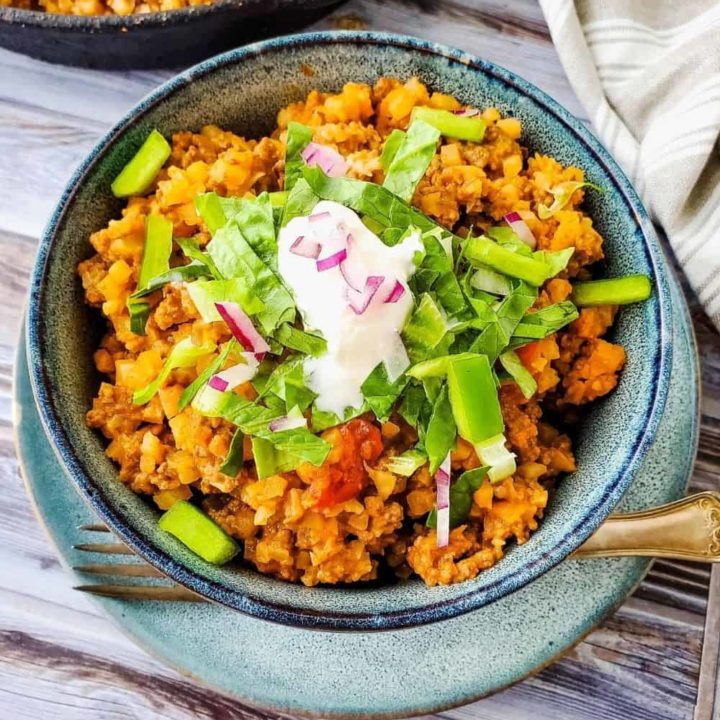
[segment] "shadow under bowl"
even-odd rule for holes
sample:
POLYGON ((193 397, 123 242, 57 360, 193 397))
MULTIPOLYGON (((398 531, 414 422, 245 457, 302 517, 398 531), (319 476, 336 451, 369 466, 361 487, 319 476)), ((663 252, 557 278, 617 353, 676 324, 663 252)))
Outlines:
POLYGON ((31 378, 42 421, 60 461, 82 495, 127 545, 176 581, 210 599, 262 619, 310 628, 366 630, 408 627, 452 617, 483 606, 527 584, 564 559, 586 539, 611 512, 635 476, 653 440, 664 408, 672 359, 670 273, 647 216, 629 182, 599 142, 576 119, 538 89, 504 69, 461 52, 408 37, 362 32, 304 34, 263 42, 220 55, 177 76, 139 103, 92 151, 69 184, 42 239, 31 282, 27 327, 31 378), (577 471, 559 482, 540 527, 525 545, 511 547, 500 562, 471 581, 448 587, 428 588, 418 580, 388 586, 307 588, 266 577, 241 564, 219 567, 207 564, 157 527, 158 511, 118 481, 116 466, 104 455, 105 441, 85 426, 84 417, 99 383, 91 358, 100 334, 97 315, 85 305, 75 266, 93 252, 87 238, 120 214, 121 204, 109 191, 110 183, 153 127, 167 135, 213 123, 249 137, 259 137, 273 130, 278 109, 305 96, 312 88, 336 92, 347 81, 371 83, 386 75, 402 78, 418 76, 433 90, 450 93, 471 106, 493 106, 523 122, 523 141, 532 151, 551 155, 564 164, 583 167, 589 179, 605 188, 604 194, 588 193, 586 206, 605 242, 607 276, 644 272, 653 279, 654 293, 649 301, 621 309, 611 336, 627 350, 627 364, 616 391, 588 409, 576 432, 577 471))

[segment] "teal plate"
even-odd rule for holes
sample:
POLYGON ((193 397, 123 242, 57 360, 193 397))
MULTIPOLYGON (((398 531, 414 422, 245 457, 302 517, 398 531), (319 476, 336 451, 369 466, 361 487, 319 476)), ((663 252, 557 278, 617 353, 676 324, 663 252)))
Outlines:
MULTIPOLYGON (((621 604, 650 568, 649 560, 621 558, 602 560, 567 560, 518 591, 469 614, 426 626, 383 632, 332 633, 272 624, 217 605, 202 603, 125 602, 108 599, 98 600, 107 613, 139 644, 175 668, 253 706, 272 711, 326 717, 397 717, 431 713, 478 699, 521 680, 557 659, 621 604)), ((621 501, 621 510, 631 511, 674 500, 683 494, 697 448, 698 377, 696 348, 685 303, 673 283, 673 364, 667 404, 656 439, 637 477, 621 501)), ((27 487, 38 513, 62 559, 69 567, 89 559, 71 548, 82 539, 77 526, 97 520, 80 498, 58 463, 46 439, 33 400, 22 338, 18 355, 15 388, 18 451, 27 487)), ((78 584, 87 582, 87 577, 73 576, 78 584)))

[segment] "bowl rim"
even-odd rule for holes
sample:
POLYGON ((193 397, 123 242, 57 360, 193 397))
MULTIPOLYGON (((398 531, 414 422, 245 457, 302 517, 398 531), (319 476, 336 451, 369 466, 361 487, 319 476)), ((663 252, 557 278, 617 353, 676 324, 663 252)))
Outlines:
POLYGON ((664 410, 672 361, 671 304, 668 268, 650 220, 630 182, 600 142, 575 117, 537 87, 508 70, 460 50, 405 35, 367 31, 315 31, 266 40, 237 48, 202 62, 177 75, 147 95, 100 140, 73 174, 43 233, 31 277, 27 318, 27 348, 33 391, 45 432, 62 466, 86 500, 114 532, 140 556, 180 584, 209 599, 261 619, 299 627, 324 630, 386 630, 404 628, 450 618, 470 612, 526 585, 570 555, 607 517, 625 492, 653 441, 664 410), (521 96, 528 96, 574 135, 613 181, 614 189, 623 196, 643 237, 643 250, 653 273, 657 303, 658 344, 653 361, 652 392, 645 426, 629 444, 622 469, 606 487, 600 500, 576 519, 573 529, 542 554, 522 566, 521 570, 454 598, 400 610, 374 613, 330 610, 320 611, 283 605, 232 590, 218 582, 203 578, 140 536, 111 506, 79 461, 55 409, 43 365, 40 312, 46 270, 58 227, 63 221, 83 180, 121 133, 166 98, 198 78, 253 57, 297 47, 337 44, 366 45, 389 45, 460 64, 508 85, 521 96))
POLYGON ((50 13, 40 10, 32 10, 7 6, 0 7, 0 25, 4 25, 50 29, 69 33, 86 32, 90 33, 123 32, 141 28, 163 27, 168 25, 187 24, 214 14, 239 12, 248 18, 264 16, 271 12, 287 9, 312 10, 333 4, 338 0, 302 0, 302 4, 298 6, 298 0, 215 0, 209 5, 195 5, 177 9, 127 15, 74 15, 62 13, 50 13))

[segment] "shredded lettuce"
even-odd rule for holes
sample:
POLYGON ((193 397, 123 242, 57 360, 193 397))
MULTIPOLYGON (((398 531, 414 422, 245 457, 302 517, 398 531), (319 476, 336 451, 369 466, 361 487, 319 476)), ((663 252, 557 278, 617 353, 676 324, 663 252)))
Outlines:
POLYGON ((543 220, 550 218, 567 204, 571 198, 574 192, 584 187, 589 187, 599 192, 604 192, 603 188, 591 182, 565 181, 550 189, 549 192, 553 197, 553 202, 549 207, 542 203, 538 205, 538 217, 543 220))
POLYGON ((395 403, 407 384, 408 379, 403 375, 394 382, 390 382, 384 364, 380 363, 373 370, 363 383, 361 387, 362 394, 366 404, 381 422, 387 420, 395 403))
POLYGON ((386 228, 406 228, 412 225, 417 227, 423 232, 440 227, 424 214, 410 205, 386 188, 370 182, 347 178, 330 178, 318 167, 303 167, 302 173, 310 188, 320 199, 331 200, 349 207, 360 214, 365 215, 386 228))
POLYGON ((207 193, 199 194, 195 196, 194 203, 197 214, 201 217, 211 235, 212 235, 228 221, 222 205, 220 196, 213 192, 207 193))
POLYGON ((432 412, 424 434, 424 445, 428 456, 430 473, 434 474, 455 444, 456 436, 456 427, 448 391, 447 385, 443 384, 437 397, 434 402, 432 412))
POLYGON ((281 228, 286 226, 290 221, 296 217, 302 217, 310 215, 313 209, 320 199, 313 191, 310 186, 304 178, 299 178, 289 193, 283 211, 280 223, 281 228))
POLYGON ((235 278, 226 280, 202 280, 187 284, 187 291, 196 307, 204 322, 220 322, 222 319, 214 305, 218 302, 235 302, 249 315, 256 315, 265 309, 265 305, 255 293, 248 286, 244 278, 235 278))
POLYGON ((221 417, 238 426, 245 435, 261 438, 268 441, 279 451, 292 454, 298 463, 307 462, 317 466, 322 465, 332 446, 305 427, 272 433, 269 428, 270 422, 284 415, 284 410, 279 408, 269 408, 248 400, 235 393, 217 391, 206 385, 194 398, 192 405, 200 413, 209 417, 221 417))
POLYGON ((262 390, 262 397, 267 397, 270 392, 284 401, 286 411, 296 406, 302 411, 311 405, 316 396, 306 385, 304 374, 304 357, 291 355, 276 367, 269 376, 262 390))
MULTIPOLYGON (((473 501, 473 493, 481 487, 488 473, 489 467, 485 466, 463 472, 450 486, 449 509, 450 527, 455 528, 467 522, 473 501)), ((426 522, 426 526, 433 529, 437 527, 437 509, 433 508, 429 514, 426 522)))
POLYGON ((228 475, 232 477, 236 476, 242 467, 243 463, 243 456, 244 436, 241 430, 237 429, 234 434, 227 454, 223 462, 219 467, 219 471, 224 474, 228 475))
POLYGON ((148 403, 162 386, 174 369, 194 366, 199 359, 213 352, 216 346, 213 342, 201 345, 195 345, 189 337, 178 342, 169 353, 161 370, 157 377, 142 389, 136 390, 133 394, 133 402, 139 405, 148 403))
POLYGON ((406 388, 403 394, 398 408, 398 412, 403 419, 411 426, 417 428, 418 422, 423 405, 425 401, 425 392, 422 386, 417 384, 411 383, 406 388))
POLYGON ((421 120, 414 120, 410 125, 406 134, 393 156, 386 169, 383 186, 405 201, 409 201, 413 196, 416 186, 424 175, 436 151, 440 133, 435 127, 421 120))
POLYGON ((237 347, 236 341, 231 340, 211 363, 198 375, 194 381, 183 390, 178 405, 179 412, 183 411, 195 396, 214 374, 221 370, 233 349, 237 347))
POLYGON ((386 174, 393 160, 405 138, 406 134, 403 130, 398 129, 394 129, 387 137, 384 144, 380 158, 380 164, 386 174))
POLYGON ((448 334, 448 324, 444 314, 428 293, 422 295, 416 308, 402 331, 402 338, 410 359, 413 364, 434 355, 445 354, 441 351, 445 344, 443 341, 448 334))
POLYGON ((412 448, 397 456, 393 456, 387 460, 385 465, 386 469, 395 474, 405 477, 410 477, 421 467, 427 463, 428 459, 425 453, 416 448, 412 448))
POLYGON ((286 347, 301 353, 317 357, 323 354, 327 351, 327 344, 324 338, 301 330, 289 324, 284 324, 279 326, 275 334, 275 339, 286 347))
POLYGON ((579 315, 577 307, 569 300, 545 307, 535 312, 530 312, 524 315, 521 321, 516 327, 508 347, 513 349, 533 340, 542 339, 555 332, 577 319, 579 315))
POLYGON ((204 252, 194 238, 177 238, 176 241, 185 256, 193 262, 189 265, 184 267, 191 267, 198 264, 204 268, 205 274, 215 279, 222 279, 222 276, 208 253, 204 252))
POLYGON ((512 350, 507 350, 499 355, 499 360, 502 366, 509 374, 517 384, 526 400, 530 398, 537 392, 537 384, 534 378, 524 365, 516 353, 512 350))
POLYGON ((255 198, 235 198, 235 210, 231 217, 238 226, 245 240, 260 259, 274 271, 277 271, 277 246, 271 201, 268 192, 263 192, 255 198))
POLYGON ((288 191, 292 190, 296 183, 302 176, 302 168, 306 166, 301 154, 306 146, 311 142, 313 134, 311 128, 296 122, 290 122, 287 129, 286 140, 285 172, 284 189, 288 191))
POLYGON ((538 292, 528 284, 520 282, 514 290, 502 300, 494 314, 493 318, 471 344, 469 350, 474 353, 484 353, 493 364, 503 350, 507 347, 516 328, 527 311, 534 304, 538 292))
POLYGON ((266 334, 270 334, 281 324, 285 322, 293 323, 295 316, 295 307, 291 295, 270 268, 260 259, 242 233, 234 217, 227 224, 217 231, 208 246, 208 251, 219 270, 225 277, 235 279, 241 278, 254 298, 262 298, 265 305, 263 309, 255 313, 258 321, 266 334))

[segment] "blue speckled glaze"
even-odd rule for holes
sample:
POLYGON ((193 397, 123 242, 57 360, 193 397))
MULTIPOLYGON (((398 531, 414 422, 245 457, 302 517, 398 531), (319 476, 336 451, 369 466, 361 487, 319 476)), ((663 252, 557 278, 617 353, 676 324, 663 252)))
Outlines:
MULTIPOLYGON (((263 710, 332 718, 387 718, 429 714, 488 695, 544 667, 577 642, 624 600, 648 570, 650 562, 633 557, 602 560, 566 560, 529 585, 485 607, 442 623, 380 633, 364 632, 342 634, 270 624, 215 604, 129 603, 99 598, 100 605, 136 642, 182 672, 263 710)), ((675 306, 673 341, 675 349, 668 402, 653 445, 619 507, 629 512, 680 498, 692 468, 698 437, 698 381, 696 352, 684 302, 673 290, 675 306)), ((91 536, 79 536, 76 526, 96 520, 92 510, 79 501, 73 485, 63 472, 48 442, 42 442, 41 424, 33 400, 23 349, 19 350, 15 391, 18 447, 23 474, 39 515, 66 566, 89 561, 71 546, 91 536)), ((647 712, 661 718, 664 709, 649 696, 647 712)), ((89 578, 74 574, 76 583, 86 583, 89 578)))
POLYGON ((179 582, 216 601, 259 618, 311 628, 344 629, 386 629, 412 626, 453 617, 483 606, 521 588, 556 565, 584 541, 617 504, 639 470, 655 436, 665 406, 672 364, 670 275, 650 222, 629 182, 599 142, 578 121, 538 89, 504 69, 461 52, 411 38, 373 33, 350 32, 297 35, 256 44, 221 55, 182 73, 148 96, 98 144, 71 180, 43 237, 31 282, 27 341, 31 378, 43 425, 64 468, 97 513, 138 553, 179 582), (103 454, 103 441, 84 425, 84 416, 99 381, 89 359, 98 337, 98 326, 82 302, 82 290, 74 272, 77 262, 91 254, 87 237, 119 214, 120 203, 109 194, 109 183, 153 126, 167 134, 213 122, 252 138, 272 129, 277 109, 315 89, 338 90, 347 80, 373 82, 383 74, 406 78, 416 74, 433 89, 449 93, 474 106, 493 106, 522 120, 526 146, 584 168, 589 179, 607 188, 605 194, 588 193, 587 207, 606 243, 606 274, 646 273, 652 277, 656 291, 648 302, 624 308, 612 332, 628 351, 628 362, 616 391, 592 407, 577 430, 577 472, 565 479, 554 493, 542 526, 523 547, 512 547, 502 561, 473 581, 445 588, 428 588, 418 581, 383 587, 309 589, 276 581, 241 566, 219 568, 206 564, 157 527, 157 511, 117 481, 117 469, 103 454), (309 78, 300 67, 315 70, 309 78))

